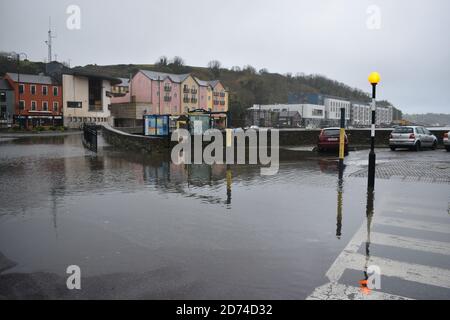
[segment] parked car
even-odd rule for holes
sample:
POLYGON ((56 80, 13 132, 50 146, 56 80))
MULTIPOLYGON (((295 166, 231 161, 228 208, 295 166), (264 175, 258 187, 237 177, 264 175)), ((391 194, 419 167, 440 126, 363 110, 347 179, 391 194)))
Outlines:
MULTIPOLYGON (((330 151, 338 151, 340 143, 339 138, 340 140, 340 128, 331 127, 333 128, 325 128, 321 130, 318 140, 317 148, 319 152, 330 151)), ((344 152, 346 156, 348 153, 348 138, 346 133, 345 136, 345 143, 344 152)))
POLYGON ((429 130, 423 127, 419 126, 399 126, 393 130, 390 136, 389 143, 390 148, 393 152, 398 148, 407 148, 412 150, 419 151, 423 148, 427 148, 436 149, 438 142, 436 136, 432 134, 429 130))
POLYGON ((448 152, 450 152, 450 138, 449 140, 450 131, 446 133, 445 133, 443 138, 443 142, 445 147, 448 152))

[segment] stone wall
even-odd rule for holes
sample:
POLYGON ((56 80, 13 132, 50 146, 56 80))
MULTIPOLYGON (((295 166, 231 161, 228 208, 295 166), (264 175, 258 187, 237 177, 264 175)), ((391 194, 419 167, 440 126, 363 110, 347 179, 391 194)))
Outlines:
MULTIPOLYGON (((142 136, 142 128, 138 127, 130 128, 113 128, 109 126, 104 126, 103 135, 106 141, 110 144, 126 150, 132 150, 142 152, 160 152, 174 145, 176 142, 171 142, 167 139, 142 136)), ((290 129, 279 129, 280 146, 316 146, 320 130, 290 129)), ((357 148, 365 148, 370 147, 370 129, 349 129, 345 131, 348 135, 350 147, 357 148)), ((375 142, 376 147, 387 147, 389 142, 389 136, 393 129, 380 129, 376 129, 375 142)), ((442 141, 445 130, 429 130, 439 138, 439 147, 442 147, 442 141)), ((226 140, 224 132, 224 142, 226 140)), ((268 140, 270 142, 270 134, 268 140)))
MULTIPOLYGON (((320 131, 320 130, 285 129, 284 129, 280 129, 280 146, 299 146, 316 145, 320 131)), ((370 138, 371 133, 370 129, 347 129, 346 132, 348 136, 350 146, 355 147, 361 147, 370 146, 371 139, 370 138)), ((389 143, 389 137, 393 129, 377 129, 375 136, 375 145, 379 147, 386 147, 389 143)), ((444 130, 429 130, 434 134, 435 134, 439 141, 439 145, 442 145, 443 136, 446 131, 444 130)))
POLYGON ((140 135, 136 135, 128 133, 115 129, 108 125, 104 125, 102 128, 102 134, 106 142, 113 146, 123 150, 127 150, 146 153, 167 151, 168 148, 170 148, 170 142, 168 139, 151 137, 140 135))

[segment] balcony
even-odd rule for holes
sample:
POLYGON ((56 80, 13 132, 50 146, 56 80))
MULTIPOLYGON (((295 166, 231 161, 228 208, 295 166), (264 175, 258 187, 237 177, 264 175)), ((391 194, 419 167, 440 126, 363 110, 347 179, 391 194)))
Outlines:
POLYGON ((172 88, 171 86, 164 86, 164 91, 169 92, 173 89, 172 88))
POLYGON ((189 93, 190 92, 189 88, 185 87, 183 89, 183 93, 189 93))

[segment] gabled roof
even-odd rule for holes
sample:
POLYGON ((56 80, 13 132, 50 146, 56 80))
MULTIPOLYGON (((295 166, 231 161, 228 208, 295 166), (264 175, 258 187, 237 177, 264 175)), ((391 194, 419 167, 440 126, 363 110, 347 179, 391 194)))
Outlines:
POLYGON ((194 78, 200 86, 202 86, 206 87, 211 86, 209 82, 207 81, 201 80, 196 77, 194 77, 194 78))
POLYGON ((172 82, 179 83, 183 82, 184 80, 190 76, 190 74, 173 74, 158 72, 146 70, 138 70, 141 72, 151 80, 155 80, 155 81, 159 80, 163 80, 167 78, 169 78, 172 82))
POLYGON ((218 84, 221 82, 218 80, 211 80, 213 81, 208 81, 208 82, 211 86, 213 88, 218 84))
POLYGON ((20 80, 21 83, 30 83, 39 84, 56 85, 57 83, 51 77, 43 75, 22 74, 21 72, 20 74, 14 73, 9 73, 9 72, 5 74, 15 82, 17 82, 20 80))
POLYGON ((121 82, 121 83, 117 85, 119 86, 128 87, 129 85, 129 79, 127 78, 118 78, 121 82))
POLYGON ((9 82, 4 79, 0 78, 0 90, 12 90, 11 85, 10 87, 9 82))

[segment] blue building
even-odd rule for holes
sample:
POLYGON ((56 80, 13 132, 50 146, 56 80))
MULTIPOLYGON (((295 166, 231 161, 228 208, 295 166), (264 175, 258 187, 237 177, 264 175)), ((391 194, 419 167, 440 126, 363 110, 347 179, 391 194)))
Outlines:
POLYGON ((9 84, 5 79, 0 78, 0 127, 7 127, 12 125, 13 119, 15 102, 15 98, 14 91, 9 84))

